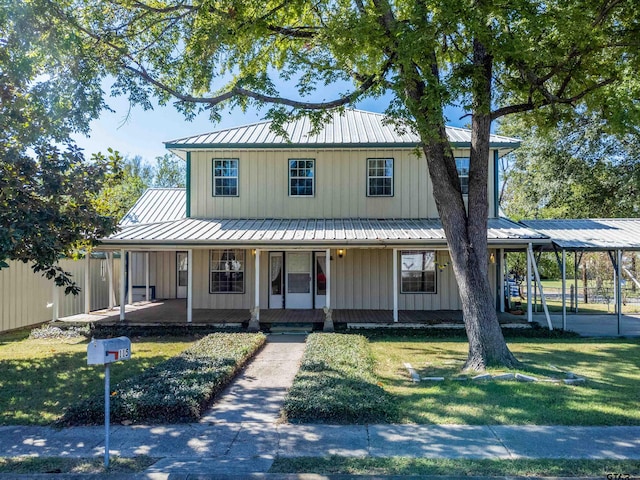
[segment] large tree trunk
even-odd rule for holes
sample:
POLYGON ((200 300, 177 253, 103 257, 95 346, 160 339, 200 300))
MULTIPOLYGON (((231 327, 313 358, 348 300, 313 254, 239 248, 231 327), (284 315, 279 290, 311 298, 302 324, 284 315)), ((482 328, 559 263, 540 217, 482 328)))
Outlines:
MULTIPOLYGON (((474 78, 475 95, 473 108, 468 201, 468 214, 463 200, 452 150, 447 137, 442 112, 438 114, 433 110, 421 112, 425 128, 421 133, 435 200, 448 243, 454 273, 459 287, 464 321, 469 343, 469 350, 465 369, 482 370, 489 366, 496 365, 511 367, 519 364, 507 347, 499 324, 488 277, 488 249, 487 234, 488 212, 488 173, 490 129, 490 90, 492 59, 480 42, 474 42, 474 63, 477 69, 474 78), (433 131, 439 132, 434 139, 433 131)), ((413 94, 424 93, 417 89, 408 91, 413 94)), ((432 71, 437 79, 437 68, 434 64, 432 71)))

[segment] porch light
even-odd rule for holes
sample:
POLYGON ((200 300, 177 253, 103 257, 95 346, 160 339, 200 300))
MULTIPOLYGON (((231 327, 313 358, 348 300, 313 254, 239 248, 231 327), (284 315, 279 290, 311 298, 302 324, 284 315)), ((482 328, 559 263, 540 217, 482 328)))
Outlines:
POLYGON ((495 264, 496 263, 495 254, 492 252, 490 255, 490 259, 489 259, 491 264, 495 264))
POLYGON ((344 256, 344 249, 338 249, 338 257, 341 258, 344 256))
POLYGON ((251 252, 254 257, 256 254, 256 249, 252 249, 251 252))

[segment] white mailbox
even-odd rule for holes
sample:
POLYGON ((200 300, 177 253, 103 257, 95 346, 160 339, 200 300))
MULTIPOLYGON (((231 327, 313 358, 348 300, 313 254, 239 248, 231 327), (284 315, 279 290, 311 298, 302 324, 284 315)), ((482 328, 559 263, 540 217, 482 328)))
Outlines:
POLYGON ((88 345, 87 350, 87 365, 103 365, 123 360, 127 360, 131 358, 131 342, 129 338, 125 337, 119 337, 110 339, 92 339, 88 345))

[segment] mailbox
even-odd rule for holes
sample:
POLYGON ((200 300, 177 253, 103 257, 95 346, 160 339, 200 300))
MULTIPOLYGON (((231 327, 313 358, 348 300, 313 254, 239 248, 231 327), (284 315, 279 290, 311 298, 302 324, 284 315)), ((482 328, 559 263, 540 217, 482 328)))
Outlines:
POLYGON ((110 339, 92 339, 87 348, 87 365, 104 365, 123 360, 127 360, 131 358, 131 342, 129 338, 125 337, 119 337, 110 339))

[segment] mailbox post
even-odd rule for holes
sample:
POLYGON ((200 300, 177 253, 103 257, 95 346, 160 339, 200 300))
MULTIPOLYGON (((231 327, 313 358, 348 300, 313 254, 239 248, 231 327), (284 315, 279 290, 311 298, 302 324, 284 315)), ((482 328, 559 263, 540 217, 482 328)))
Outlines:
POLYGON ((105 469, 109 466, 110 411, 110 364, 118 361, 129 360, 131 357, 131 342, 129 338, 125 337, 119 337, 111 339, 92 339, 87 348, 87 361, 88 365, 105 365, 105 388, 104 392, 105 410, 105 448, 104 459, 105 469))

